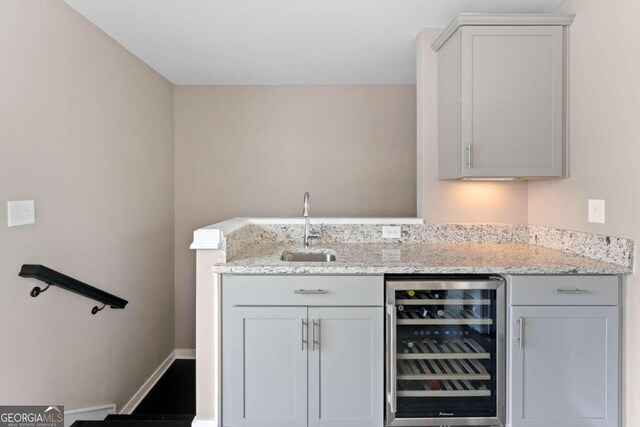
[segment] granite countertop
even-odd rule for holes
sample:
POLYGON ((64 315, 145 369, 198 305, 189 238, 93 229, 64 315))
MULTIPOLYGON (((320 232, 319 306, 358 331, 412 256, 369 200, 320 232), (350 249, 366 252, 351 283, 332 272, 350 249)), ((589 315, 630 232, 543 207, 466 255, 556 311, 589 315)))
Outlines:
POLYGON ((226 263, 213 266, 215 273, 252 274, 383 274, 387 273, 418 274, 474 273, 515 274, 625 274, 631 272, 630 268, 532 244, 520 243, 401 243, 388 244, 378 243, 334 243, 317 245, 313 250, 327 250, 336 252, 337 262, 286 262, 279 259, 284 250, 303 250, 300 244, 270 242, 251 245, 231 258, 226 263))

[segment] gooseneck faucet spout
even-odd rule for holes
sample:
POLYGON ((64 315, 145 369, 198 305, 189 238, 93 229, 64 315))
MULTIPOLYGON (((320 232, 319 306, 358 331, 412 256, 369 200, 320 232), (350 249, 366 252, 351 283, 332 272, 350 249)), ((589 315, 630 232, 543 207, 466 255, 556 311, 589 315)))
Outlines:
POLYGON ((304 196, 303 207, 303 214, 302 214, 304 218, 308 218, 309 216, 309 200, 310 196, 308 192, 305 192, 304 196))
POLYGON ((310 245, 310 239, 316 239, 320 237, 320 235, 316 233, 312 233, 310 227, 310 223, 309 202, 310 196, 308 192, 305 192, 304 196, 303 207, 303 217, 305 220, 304 234, 304 238, 303 243, 305 248, 308 248, 310 245))

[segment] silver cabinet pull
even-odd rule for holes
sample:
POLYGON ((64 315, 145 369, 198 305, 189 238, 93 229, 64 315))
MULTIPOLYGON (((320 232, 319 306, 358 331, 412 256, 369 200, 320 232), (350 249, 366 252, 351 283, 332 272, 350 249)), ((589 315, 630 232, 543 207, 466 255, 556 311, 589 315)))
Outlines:
POLYGON ((523 343, 524 325, 524 318, 519 318, 516 323, 520 324, 519 325, 519 337, 515 338, 515 340, 519 343, 519 347, 521 351, 523 348, 523 343))
POLYGON ((305 348, 305 344, 307 344, 307 340, 305 340, 305 331, 307 324, 306 320, 304 319, 305 318, 301 319, 301 349, 303 352, 305 348))
POLYGON ((294 294, 326 294, 330 292, 328 290, 320 289, 296 289, 298 290, 294 290, 294 294))
POLYGON ((317 345, 318 350, 320 350, 320 319, 313 319, 312 332, 312 350, 315 351, 317 345), (316 337, 316 326, 318 330, 317 339, 316 337))
POLYGON ((590 291, 586 290, 577 288, 571 289, 564 289, 558 288, 554 290, 556 294, 580 294, 587 293, 590 291))
POLYGON ((396 312, 394 303, 387 306, 387 313, 389 317, 389 358, 390 356, 389 363, 390 378, 389 385, 389 394, 388 396, 391 412, 396 413, 397 411, 397 358, 396 354, 397 348, 397 337, 396 333, 397 323, 396 312))
POLYGON ((472 168, 472 145, 470 141, 467 145, 466 149, 467 153, 467 164, 468 168, 472 168))

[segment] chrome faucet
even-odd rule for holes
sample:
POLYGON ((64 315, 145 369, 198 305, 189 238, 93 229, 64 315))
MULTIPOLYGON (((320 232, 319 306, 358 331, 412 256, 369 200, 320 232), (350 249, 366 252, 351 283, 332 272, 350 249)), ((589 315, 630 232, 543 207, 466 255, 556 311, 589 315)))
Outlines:
POLYGON ((306 249, 310 246, 310 239, 317 239, 321 236, 317 233, 313 233, 310 228, 309 200, 310 196, 308 192, 305 192, 304 196, 303 209, 303 218, 305 219, 304 238, 303 242, 306 249))

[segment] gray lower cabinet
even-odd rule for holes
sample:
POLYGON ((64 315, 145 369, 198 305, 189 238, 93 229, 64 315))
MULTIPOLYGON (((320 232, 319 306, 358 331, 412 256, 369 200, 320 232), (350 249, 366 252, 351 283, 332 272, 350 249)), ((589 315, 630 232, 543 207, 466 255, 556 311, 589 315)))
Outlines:
POLYGON ((230 361, 233 391, 232 399, 234 426, 257 427, 307 427, 307 349, 305 345, 307 308, 303 307, 234 307, 233 323, 232 352, 235 356, 233 361, 230 361))
POLYGON ((310 307, 308 311, 311 331, 311 342, 309 352, 309 427, 381 427, 383 423, 383 347, 383 309, 378 307, 310 307))
POLYGON ((233 413, 234 426, 258 427, 382 427, 383 411, 383 376, 382 307, 235 307, 232 348, 237 357, 232 363, 233 413))
POLYGON ((330 277, 262 276, 225 276, 223 281, 223 426, 235 427, 383 427, 384 396, 383 277, 334 276, 330 277))
POLYGON ((613 294, 608 300, 618 300, 617 277, 597 278, 592 276, 584 279, 567 277, 554 279, 534 278, 524 278, 512 288, 511 301, 534 301, 548 305, 511 305, 509 315, 512 335, 509 340, 508 383, 508 415, 510 427, 619 427, 619 344, 619 307, 615 305, 585 305, 605 300, 606 293, 613 294), (572 305, 554 305, 553 297, 559 299, 572 305))

